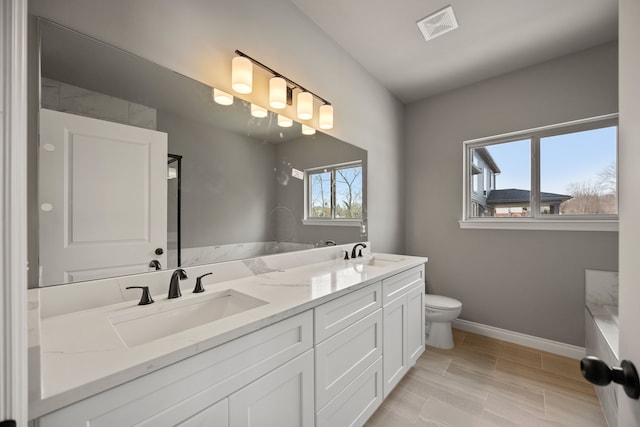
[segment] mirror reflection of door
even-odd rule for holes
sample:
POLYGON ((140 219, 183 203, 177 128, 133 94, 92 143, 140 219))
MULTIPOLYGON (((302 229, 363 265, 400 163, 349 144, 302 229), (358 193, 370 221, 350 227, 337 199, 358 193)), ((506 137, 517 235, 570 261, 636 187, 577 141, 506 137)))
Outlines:
POLYGON ((155 258, 164 269, 166 265, 167 232, 167 133, 160 132, 41 108, 40 117, 39 175, 40 283, 44 285, 96 279, 150 271, 149 263, 155 258), (162 255, 155 253, 158 248, 162 249, 162 255))

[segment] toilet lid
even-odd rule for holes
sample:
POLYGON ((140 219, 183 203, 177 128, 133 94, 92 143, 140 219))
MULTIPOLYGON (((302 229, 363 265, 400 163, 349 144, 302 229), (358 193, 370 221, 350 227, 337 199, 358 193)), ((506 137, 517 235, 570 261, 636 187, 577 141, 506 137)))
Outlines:
POLYGON ((425 306, 440 309, 447 309, 449 310, 453 309, 457 309, 461 307, 461 302, 455 299, 444 296, 438 295, 426 294, 424 298, 425 306))

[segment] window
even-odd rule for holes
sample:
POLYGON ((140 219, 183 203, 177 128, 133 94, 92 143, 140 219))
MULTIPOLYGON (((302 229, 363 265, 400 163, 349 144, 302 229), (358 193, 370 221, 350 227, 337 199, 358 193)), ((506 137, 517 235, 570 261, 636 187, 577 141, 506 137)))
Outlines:
POLYGON ((356 220, 353 225, 359 225, 363 217, 363 193, 362 166, 361 162, 352 163, 329 166, 307 170, 306 175, 307 188, 306 195, 307 200, 306 207, 306 220, 330 221, 334 222, 341 220, 347 221, 356 220))
POLYGON ((601 230, 612 231, 617 229, 617 114, 497 136, 465 141, 465 155, 464 210, 461 228, 491 228, 601 230))

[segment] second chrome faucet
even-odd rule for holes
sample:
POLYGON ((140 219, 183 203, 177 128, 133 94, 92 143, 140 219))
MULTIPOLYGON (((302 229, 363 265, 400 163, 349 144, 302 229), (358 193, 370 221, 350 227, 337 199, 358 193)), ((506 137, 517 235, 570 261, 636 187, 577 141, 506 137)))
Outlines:
POLYGON ((358 243, 352 248, 351 259, 356 258, 356 256, 361 257, 362 257, 362 249, 367 247, 368 246, 364 243, 358 243), (356 252, 359 247, 363 248, 361 249, 356 253, 356 252))

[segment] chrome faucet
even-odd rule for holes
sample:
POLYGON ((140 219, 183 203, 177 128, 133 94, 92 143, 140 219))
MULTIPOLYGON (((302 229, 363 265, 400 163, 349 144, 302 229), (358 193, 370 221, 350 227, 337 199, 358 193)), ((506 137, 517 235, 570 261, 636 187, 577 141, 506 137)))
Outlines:
POLYGON ((356 256, 356 249, 359 247, 365 248, 367 247, 365 243, 358 243, 353 247, 351 255, 352 260, 355 256, 362 257, 362 249, 360 249, 356 256))
POLYGON ((177 298, 181 296, 181 292, 179 284, 179 280, 183 280, 187 278, 187 275, 184 269, 176 269, 173 273, 171 277, 169 289, 168 294, 168 299, 177 298))

